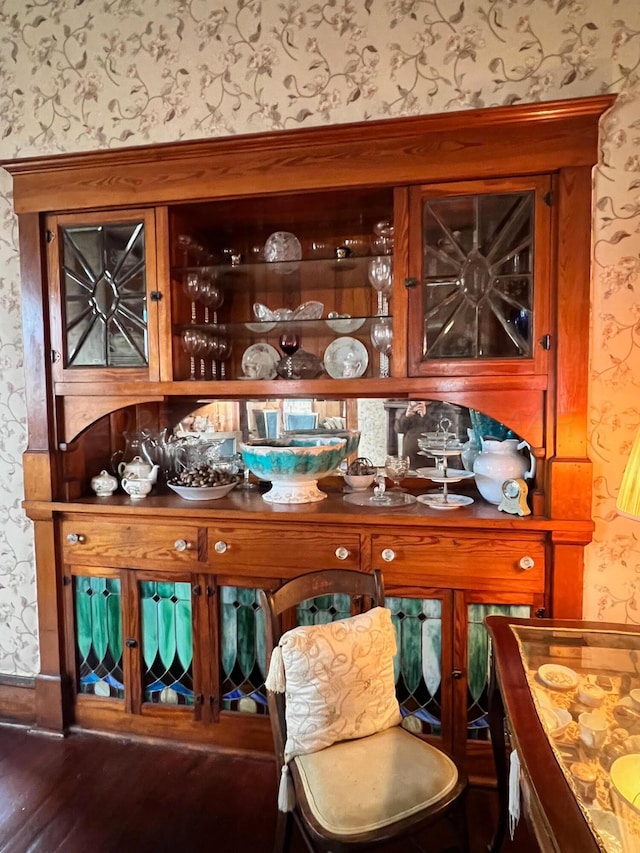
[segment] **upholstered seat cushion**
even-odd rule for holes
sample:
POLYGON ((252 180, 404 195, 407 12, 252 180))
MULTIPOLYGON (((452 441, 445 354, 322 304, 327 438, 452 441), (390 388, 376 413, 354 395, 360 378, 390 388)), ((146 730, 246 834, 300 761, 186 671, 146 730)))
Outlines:
POLYGON ((320 751, 296 757, 293 761, 298 769, 310 807, 317 821, 331 833, 348 836, 376 829, 409 816, 427 806, 435 804, 455 787, 458 776, 456 767, 449 757, 399 726, 395 726, 365 738, 337 743, 320 751))

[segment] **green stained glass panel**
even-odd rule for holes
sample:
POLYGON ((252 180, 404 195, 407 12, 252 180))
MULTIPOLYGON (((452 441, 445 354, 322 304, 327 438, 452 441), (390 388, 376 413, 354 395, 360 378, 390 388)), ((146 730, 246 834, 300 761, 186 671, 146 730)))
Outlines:
POLYGON ((102 367, 139 367, 148 365, 148 344, 144 226, 142 222, 82 226, 69 226, 62 228, 62 268, 64 324, 66 332, 65 367, 97 366, 102 367))
POLYGON ((320 596, 299 604, 296 611, 297 625, 327 624, 333 621, 349 617, 351 613, 351 600, 348 595, 340 594, 320 596))
POLYGON ((394 662, 397 694, 403 716, 411 718, 412 726, 425 733, 440 734, 441 730, 442 710, 441 706, 442 668, 441 640, 442 636, 442 604, 440 600, 386 597, 386 606, 390 609, 397 637, 398 653, 394 662))
POLYGON ((140 582, 143 673, 142 671, 144 701, 163 704, 194 705, 193 681, 193 652, 191 584, 182 582, 151 582, 140 582))
POLYGON ((266 675, 266 657, 264 643, 264 618, 257 599, 257 589, 227 586, 219 588, 222 704, 224 710, 263 714, 267 714, 267 703, 264 682, 266 675))
POLYGON ((489 636, 483 623, 485 617, 491 615, 504 615, 528 618, 532 609, 527 605, 475 604, 468 605, 467 695, 467 718, 468 736, 473 739, 486 740, 489 736, 487 717, 490 662, 491 649, 489 636))
POLYGON ((78 689, 80 693, 103 697, 124 698, 122 659, 123 640, 122 636, 120 579, 114 578, 75 576, 74 583, 76 650, 78 661, 78 689))

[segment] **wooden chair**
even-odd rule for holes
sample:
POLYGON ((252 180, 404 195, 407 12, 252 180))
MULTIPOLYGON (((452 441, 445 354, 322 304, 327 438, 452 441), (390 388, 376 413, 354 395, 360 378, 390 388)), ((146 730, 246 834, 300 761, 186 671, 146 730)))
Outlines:
MULTIPOLYGON (((401 837, 420 833, 430 824, 444 818, 452 820, 460 851, 468 851, 465 799, 467 780, 463 771, 442 751, 398 725, 362 738, 341 741, 311 754, 296 756, 287 763, 295 797, 293 811, 278 811, 274 853, 289 850, 294 821, 309 850, 325 850, 333 853, 375 847, 401 837), (357 825, 366 813, 366 826, 357 825)), ((295 609, 298 604, 324 595, 341 593, 350 596, 353 615, 384 604, 383 580, 379 570, 372 573, 333 569, 305 574, 286 582, 276 591, 260 591, 260 602, 264 615, 267 662, 287 628, 295 626, 295 609)), ((287 739, 285 693, 268 691, 268 702, 279 780, 285 761, 285 746, 287 739)))

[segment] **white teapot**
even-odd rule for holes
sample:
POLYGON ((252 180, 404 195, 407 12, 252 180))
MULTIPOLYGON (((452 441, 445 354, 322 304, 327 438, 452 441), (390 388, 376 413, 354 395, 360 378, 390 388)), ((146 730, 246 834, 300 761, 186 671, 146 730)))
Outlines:
POLYGON ((134 476, 137 478, 149 478, 152 484, 156 484, 159 467, 158 463, 153 465, 139 456, 135 456, 133 459, 127 462, 121 461, 118 465, 118 473, 121 478, 130 478, 134 476))
POLYGON ((509 479, 526 479, 533 478, 535 471, 535 457, 531 453, 530 462, 519 452, 524 448, 530 449, 528 442, 515 439, 506 439, 502 441, 490 439, 483 439, 482 449, 473 462, 473 469, 476 485, 482 497, 488 502, 496 505, 500 504, 502 497, 502 484, 509 479))

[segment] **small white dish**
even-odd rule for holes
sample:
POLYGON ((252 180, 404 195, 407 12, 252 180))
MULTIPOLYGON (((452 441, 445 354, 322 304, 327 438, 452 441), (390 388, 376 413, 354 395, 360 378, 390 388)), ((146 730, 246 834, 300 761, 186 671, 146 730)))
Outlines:
POLYGON ((276 322, 266 322, 252 323, 245 323, 245 327, 250 331, 265 334, 272 330, 277 325, 276 322))
POLYGON ((243 354, 241 364, 243 373, 246 378, 253 379, 273 379, 277 376, 276 367, 280 360, 280 356, 277 350, 271 345, 264 343, 257 343, 248 347, 243 354))
POLYGON ((368 354, 365 346, 357 339, 350 337, 340 337, 329 344, 324 353, 324 364, 326 372, 333 378, 337 379, 346 378, 359 378, 365 373, 368 365, 368 354))
POLYGON ((636 688, 631 690, 630 691, 629 695, 632 703, 632 707, 636 710, 640 711, 640 688, 636 688))
POLYGON ((447 469, 446 477, 441 470, 430 467, 416 468, 416 473, 421 477, 436 483, 456 483, 464 480, 473 478, 474 474, 468 471, 460 469, 447 469))
POLYGON ((583 683, 578 687, 577 698, 580 703, 586 706, 596 708, 603 704, 605 697, 605 692, 601 687, 594 683, 588 681, 583 683))
POLYGON ((224 485, 210 487, 206 486, 200 487, 190 487, 175 485, 171 483, 166 484, 183 499, 193 501, 219 499, 227 495, 237 484, 238 480, 232 482, 224 485))
POLYGON ((562 691, 573 689, 578 685, 579 679, 577 673, 569 667, 557 664, 545 664, 540 666, 537 672, 538 677, 545 686, 551 689, 562 691))
POLYGON ((344 473, 343 475, 346 485, 353 491, 363 491, 368 489, 374 482, 376 477, 375 473, 359 475, 352 475, 344 473))

